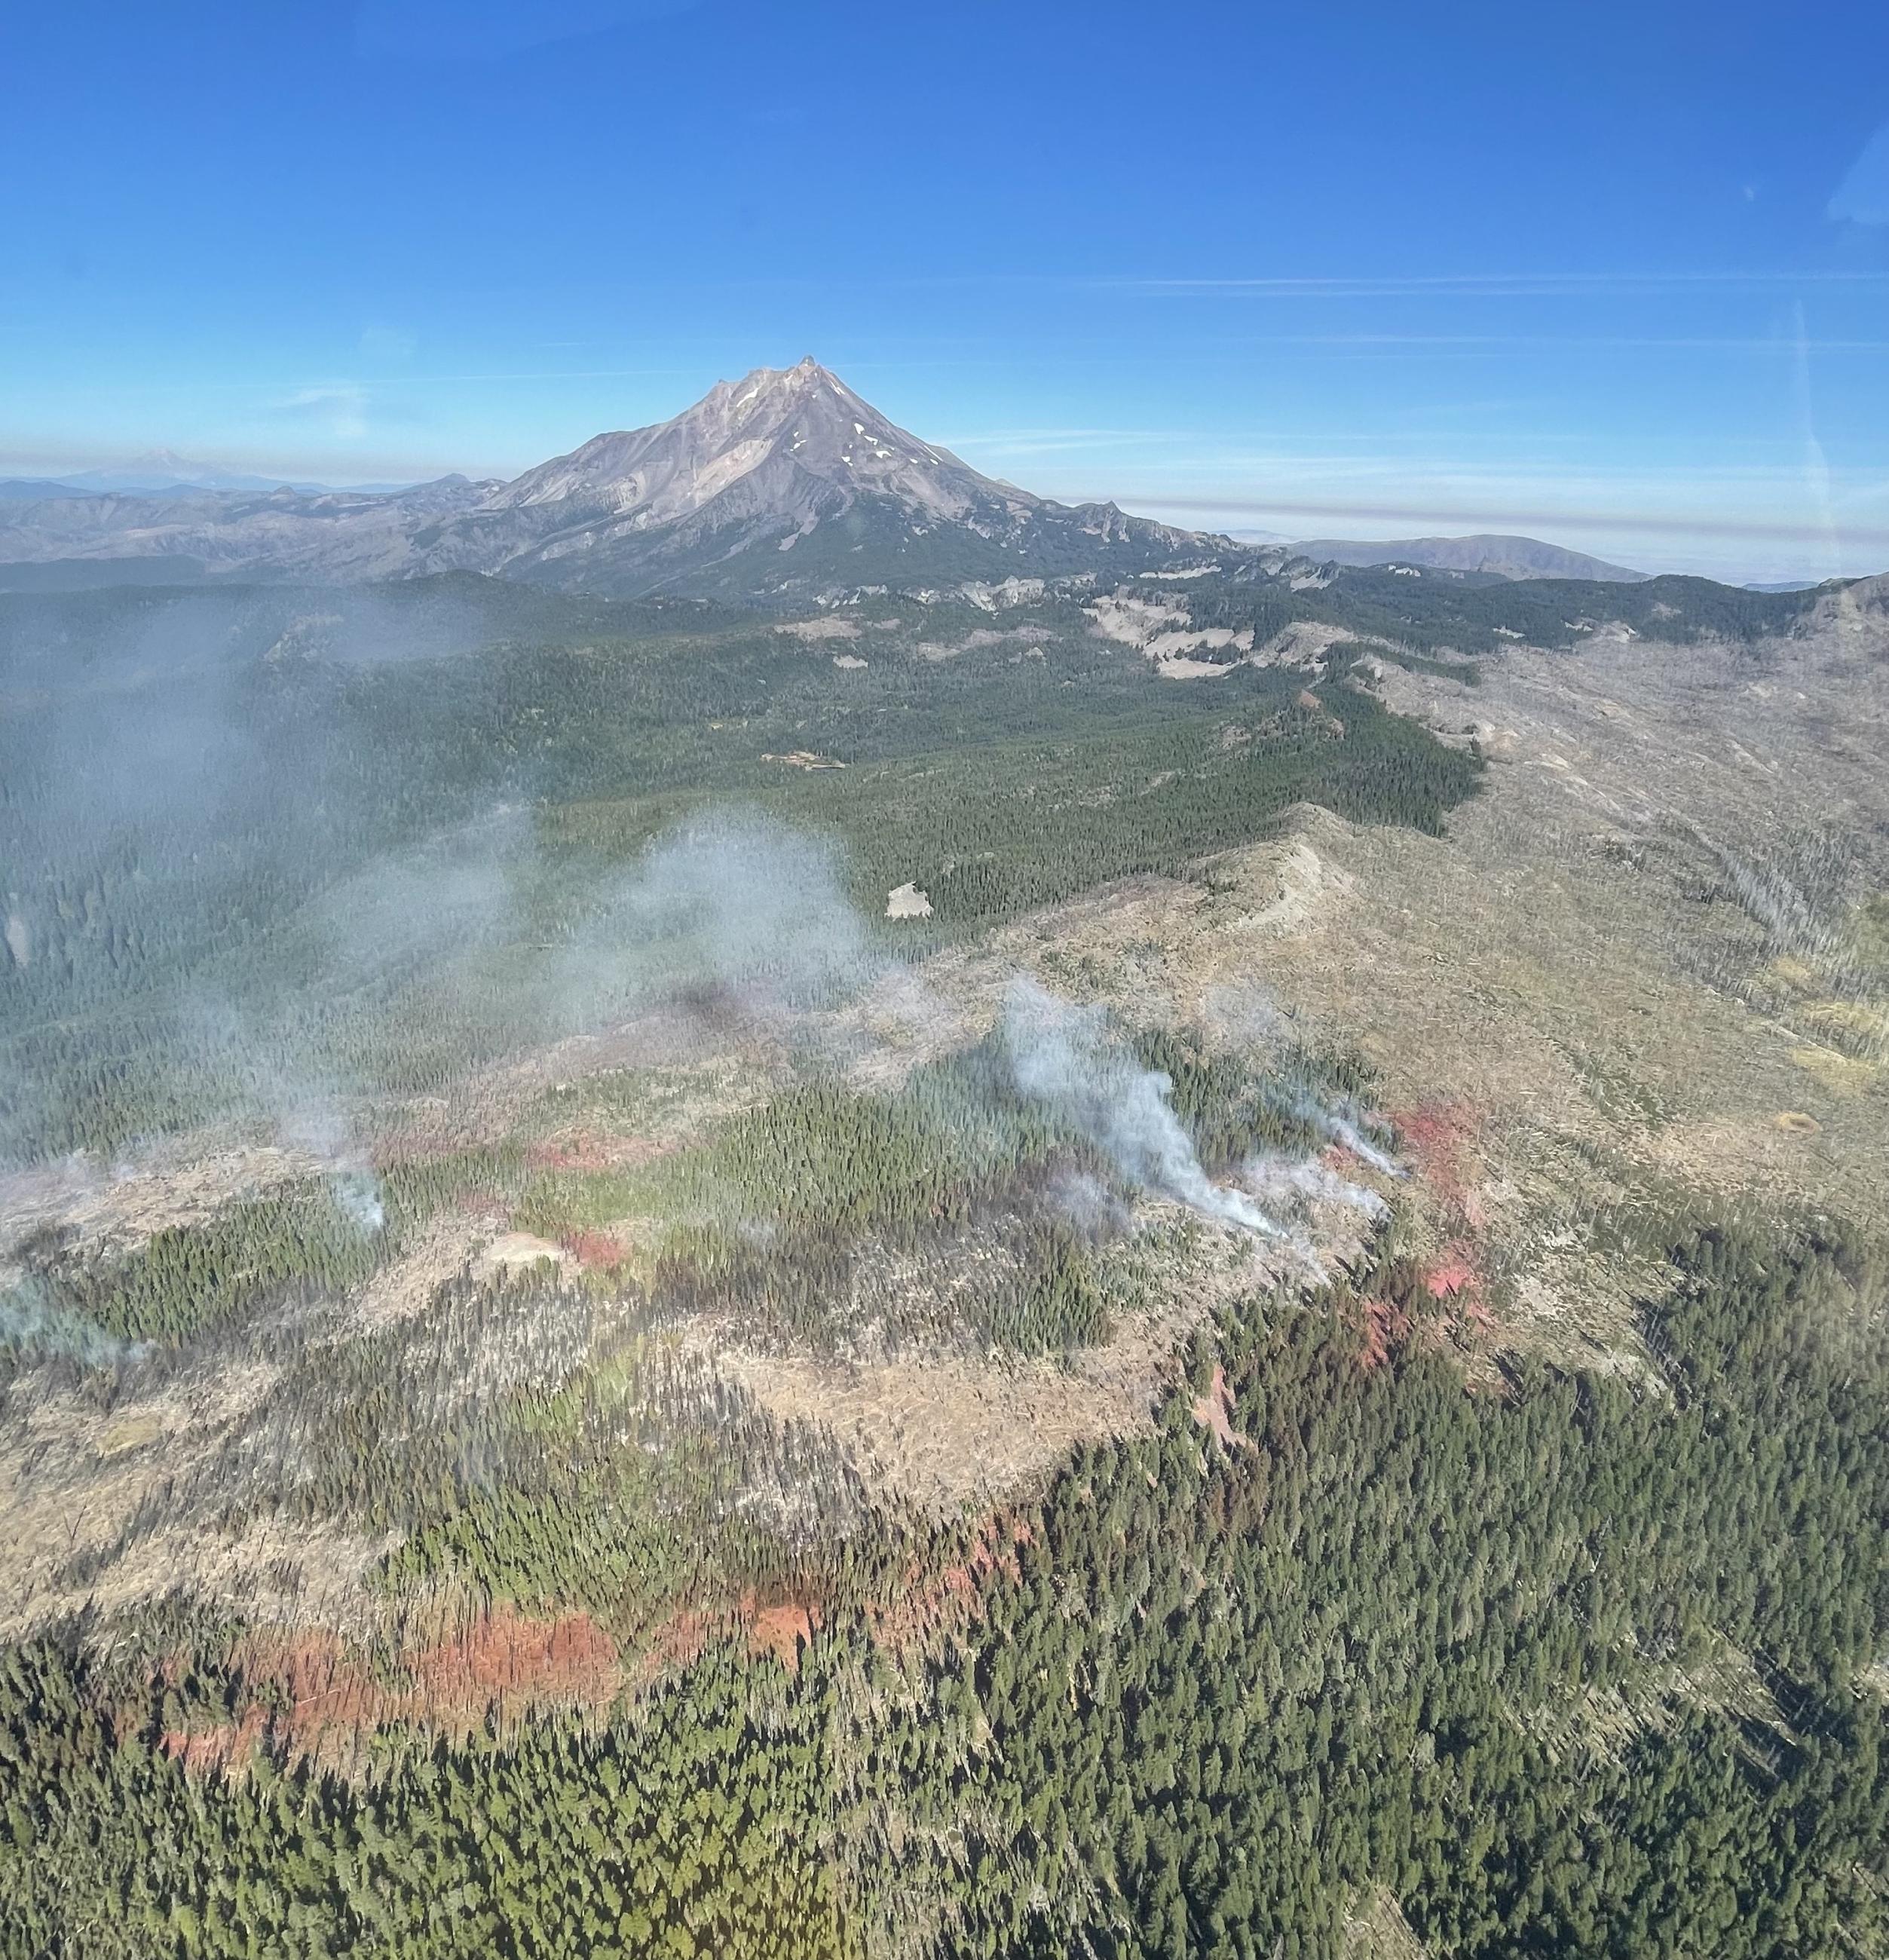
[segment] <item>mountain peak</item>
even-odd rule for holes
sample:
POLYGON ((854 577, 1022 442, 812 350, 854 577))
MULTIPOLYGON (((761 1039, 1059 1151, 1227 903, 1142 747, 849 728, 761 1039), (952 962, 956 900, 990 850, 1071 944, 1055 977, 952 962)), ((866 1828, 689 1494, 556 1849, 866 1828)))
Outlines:
POLYGON ((262 495, 214 498, 173 494, 167 474, 160 508, 135 498, 103 498, 77 521, 65 508, 23 527, 10 518, 42 500, 11 497, 7 530, 24 557, 92 555, 132 547, 138 555, 190 555, 221 569, 258 566, 275 574, 355 578, 468 569, 596 591, 683 590, 743 597, 898 581, 913 587, 1137 570, 1221 546, 1100 504, 1066 507, 991 478, 892 422, 809 354, 787 368, 762 368, 717 383, 682 413, 652 427, 605 433, 504 484, 449 479, 375 493, 235 481, 229 485, 262 495))
POLYGON ((809 355, 787 368, 755 368, 736 380, 719 380, 695 409, 699 410, 709 402, 718 400, 733 401, 745 407, 762 399, 801 399, 813 393, 824 393, 855 399, 838 378, 809 355))
POLYGON ((895 425, 809 355, 790 369, 757 368, 736 380, 718 381, 701 400, 669 422, 642 429, 605 434, 526 473, 495 494, 491 507, 513 508, 570 501, 574 511, 611 511, 621 524, 636 530, 673 522, 715 506, 748 522, 771 518, 800 532, 867 495, 889 499, 919 519, 959 518, 979 506, 1014 510, 1038 501, 981 476, 959 459, 895 425))

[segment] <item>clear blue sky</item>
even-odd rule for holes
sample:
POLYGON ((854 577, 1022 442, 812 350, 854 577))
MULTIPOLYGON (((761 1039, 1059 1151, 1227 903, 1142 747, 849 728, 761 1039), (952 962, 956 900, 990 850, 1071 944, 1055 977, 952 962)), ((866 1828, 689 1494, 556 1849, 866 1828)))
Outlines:
POLYGON ((1889 567, 1889 10, 1878 1, 1477 5, 758 5, 749 0, 250 0, 17 1, 0 24, 0 472, 65 471, 160 446, 235 466, 343 481, 514 471, 599 431, 663 418, 721 377, 814 353, 898 421, 1033 489, 1295 536, 1513 527, 1646 562, 1763 577, 1889 567))

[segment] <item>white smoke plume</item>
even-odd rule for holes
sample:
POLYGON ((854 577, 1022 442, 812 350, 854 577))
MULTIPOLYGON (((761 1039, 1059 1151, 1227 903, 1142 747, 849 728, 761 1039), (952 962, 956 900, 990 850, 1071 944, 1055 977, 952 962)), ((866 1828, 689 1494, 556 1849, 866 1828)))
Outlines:
POLYGON ((1204 1004, 1209 1022, 1237 1045, 1265 1052, 1276 1067, 1263 1092, 1275 1107, 1293 1116, 1329 1141, 1338 1143, 1379 1174, 1400 1179, 1405 1174, 1401 1166, 1366 1133, 1366 1114, 1351 1098, 1316 1095, 1303 1083, 1292 1080, 1293 1027, 1270 994, 1255 982, 1249 982, 1212 989, 1204 1004))
POLYGON ((136 1361, 149 1351, 148 1343, 128 1343, 49 1300, 40 1282, 31 1275, 21 1275, 11 1284, 0 1288, 0 1353, 9 1350, 37 1357, 67 1356, 87 1368, 105 1368, 121 1362, 136 1361))
POLYGON ((1210 1217, 1270 1237, 1284 1236, 1283 1230, 1243 1192, 1216 1185, 1210 1179, 1171 1103, 1172 1080, 1162 1072, 1143 1067, 1111 1034, 1102 1007, 1080 1007, 1050 993, 1032 979, 1020 975, 1011 982, 1006 1000, 1001 1038, 1016 1087, 1088 1138, 1131 1183, 1179 1202, 1210 1217))
POLYGON ((339 1208, 364 1236, 373 1236, 383 1230, 386 1221, 379 1178, 370 1169, 341 1171, 330 1176, 330 1188, 339 1208))
POLYGON ((1380 1194, 1341 1176, 1318 1162, 1285 1158, 1270 1154, 1254 1157, 1242 1169, 1242 1183, 1255 1198, 1277 1210, 1317 1203, 1337 1204, 1375 1219, 1384 1216, 1389 1208, 1380 1194))
POLYGON ((1301 1087, 1283 1088, 1274 1086, 1266 1091, 1277 1104, 1329 1141, 1337 1143, 1374 1170, 1385 1176, 1401 1179, 1406 1174, 1402 1165, 1364 1133, 1364 1113, 1348 1097, 1322 1101, 1301 1087))
POLYGON ((573 952, 571 979, 583 982, 599 954, 659 984, 714 982, 785 1007, 820 1004, 851 992, 875 977, 886 963, 870 946, 866 926, 845 890, 835 846, 752 812, 717 811, 679 825, 651 842, 634 869, 604 896, 573 952))
POLYGON ((1121 1235, 1132 1228, 1132 1217, 1126 1204, 1102 1181, 1080 1171, 1064 1170, 1055 1174, 1045 1187, 1045 1197, 1082 1237, 1095 1242, 1121 1235))

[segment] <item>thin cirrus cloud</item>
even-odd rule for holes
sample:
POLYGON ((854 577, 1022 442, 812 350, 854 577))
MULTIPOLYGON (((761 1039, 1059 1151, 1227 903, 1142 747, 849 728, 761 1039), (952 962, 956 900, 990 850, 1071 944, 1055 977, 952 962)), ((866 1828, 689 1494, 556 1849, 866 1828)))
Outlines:
POLYGON ((973 447, 987 457, 1028 457, 1041 453, 1113 448, 1124 444, 1190 444, 1201 439, 1191 431, 1146 429, 1072 427, 997 430, 963 434, 946 434, 937 439, 948 450, 973 447))
POLYGON ((1870 226, 1889 226, 1889 123, 1884 124, 1872 135, 1829 201, 1826 215, 1833 221, 1870 226))
POLYGON ((276 399, 270 406, 272 415, 282 420, 315 427, 336 439, 353 441, 364 438, 368 433, 368 399, 365 390, 357 386, 343 383, 302 387, 276 399))
POLYGON ((1201 497, 1170 491, 1146 497, 1118 492, 1116 500, 1128 508, 1189 512, 1196 515, 1253 519, 1284 517, 1340 519, 1362 523, 1578 528, 1654 538, 1695 537, 1728 542, 1821 545, 1835 539, 1846 547, 1889 552, 1889 527, 1856 527, 1778 520, 1718 516, 1703 512, 1652 512, 1620 508, 1528 508, 1510 501, 1469 502, 1245 499, 1201 497))
MULTIPOLYGON (((1362 352, 1466 350, 1476 352, 1509 348, 1749 354, 1797 353, 1797 341, 1782 336, 1702 336, 1506 332, 1458 334, 1336 332, 1326 333, 1242 336, 1240 345, 1353 349, 1362 352)), ((1819 336, 1813 343, 1816 352, 1889 352, 1889 339, 1819 336)))
POLYGON ((356 52, 370 59, 489 61, 539 46, 665 18, 688 11, 698 0, 360 0, 354 24, 356 52))
POLYGON ((1889 270, 1814 269, 1806 271, 1597 272, 1555 273, 1503 272, 1391 276, 1245 277, 1213 275, 1104 275, 1073 284, 1157 296, 1212 296, 1319 299, 1408 297, 1556 297, 1579 294, 1649 293, 1714 288, 1752 288, 1889 283, 1889 270))

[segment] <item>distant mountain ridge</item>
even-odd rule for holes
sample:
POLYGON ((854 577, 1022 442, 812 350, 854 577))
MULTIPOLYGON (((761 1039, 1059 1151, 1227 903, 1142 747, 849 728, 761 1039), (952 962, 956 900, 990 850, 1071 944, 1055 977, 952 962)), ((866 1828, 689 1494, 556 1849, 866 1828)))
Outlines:
POLYGON ((82 497, 93 494, 83 488, 56 479, 10 478, 0 480, 0 501, 12 501, 56 500, 82 497))
POLYGON ((281 486, 285 479, 228 472, 217 466, 189 459, 171 450, 148 452, 118 467, 103 467, 72 473, 58 479, 69 488, 96 493, 128 493, 165 492, 187 488, 225 490, 260 489, 272 490, 281 486))
POLYGON ((897 427, 810 357, 788 369, 756 369, 736 382, 720 382, 700 401, 663 424, 601 435, 504 483, 453 477, 390 493, 246 488, 224 493, 181 485, 154 492, 0 502, 0 563, 188 556, 216 571, 254 577, 353 580, 468 569, 617 597, 666 589, 734 597, 884 580, 952 581, 1137 570, 1240 546, 1124 514, 1111 504, 1061 504, 981 475, 958 457, 897 427))
POLYGON ((1477 572, 1509 579, 1563 578, 1614 583, 1642 583, 1652 575, 1531 537, 1505 534, 1475 534, 1458 537, 1433 536, 1385 541, 1321 539, 1294 542, 1288 549, 1307 558, 1355 567, 1404 565, 1427 569, 1477 572))
POLYGON ((192 491, 272 492, 284 487, 310 495, 330 494, 342 488, 362 494, 388 494, 409 486, 390 483, 342 486, 318 482, 228 471, 217 465, 188 459, 170 450, 148 452, 120 465, 95 468, 53 478, 0 478, 0 499, 127 495, 171 495, 192 491))

